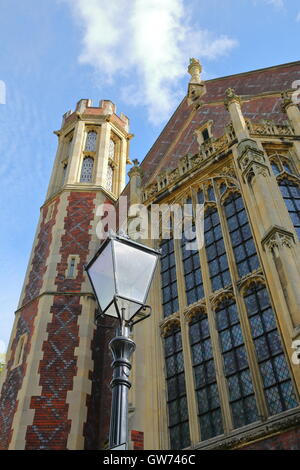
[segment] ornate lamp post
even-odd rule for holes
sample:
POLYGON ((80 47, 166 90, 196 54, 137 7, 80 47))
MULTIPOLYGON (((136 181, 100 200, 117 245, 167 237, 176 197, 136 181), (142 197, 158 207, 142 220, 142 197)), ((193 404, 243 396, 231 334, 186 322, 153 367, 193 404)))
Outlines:
POLYGON ((127 450, 128 442, 128 391, 131 386, 129 379, 131 367, 130 359, 135 349, 135 343, 129 336, 130 329, 137 323, 151 315, 151 308, 144 304, 146 300, 160 253, 144 245, 135 242, 125 236, 110 235, 103 243, 97 253, 85 268, 87 272, 100 308, 100 316, 107 315, 118 319, 119 323, 115 337, 111 340, 109 345, 113 356, 113 378, 111 383, 112 393, 112 400, 110 430, 110 448, 123 445, 127 450))

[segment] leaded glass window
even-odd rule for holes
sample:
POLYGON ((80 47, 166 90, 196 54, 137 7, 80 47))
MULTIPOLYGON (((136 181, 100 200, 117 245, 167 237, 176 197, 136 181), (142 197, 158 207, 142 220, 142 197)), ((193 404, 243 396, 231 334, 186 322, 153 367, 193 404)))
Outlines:
POLYGON ((115 156, 115 144, 114 140, 110 139, 109 146, 109 158, 111 158, 113 160, 115 156))
POLYGON ((198 203, 201 204, 205 203, 204 202, 204 194, 203 190, 200 190, 197 194, 198 203))
POLYGON ((87 135, 85 147, 85 151, 91 152, 95 152, 96 151, 96 147, 97 133, 94 131, 89 131, 87 135))
POLYGON ((204 235, 206 250, 211 282, 213 291, 215 291, 231 284, 231 281, 225 247, 220 222, 218 212, 215 207, 210 207, 206 210, 204 222, 204 235))
POLYGON ((225 212, 232 245, 239 276, 241 277, 248 273, 253 271, 259 267, 259 262, 248 219, 244 206, 242 198, 239 193, 233 193, 225 200, 224 205, 225 212))
POLYGON ((257 283, 252 285, 248 290, 245 296, 245 302, 259 366, 262 377, 265 395, 270 415, 273 415, 297 406, 297 400, 294 391, 288 367, 283 350, 280 336, 277 328, 275 316, 271 306, 267 290, 265 286, 257 283))
POLYGON ((188 447, 190 443, 188 412, 186 392, 185 382, 184 365, 182 346, 181 331, 178 329, 173 329, 171 333, 166 337, 164 339, 166 373, 167 389, 167 402, 169 423, 169 430, 171 449, 182 449, 188 447))
POLYGON ((281 192, 294 226, 300 240, 300 189, 299 184, 286 178, 278 183, 281 192))
POLYGON ((168 316, 175 312, 177 312, 179 308, 178 299, 177 283, 176 270, 175 260, 174 243, 173 239, 167 239, 162 241, 161 248, 161 273, 162 291, 163 307, 164 317, 168 316))
POLYGON ((271 161, 271 165, 274 175, 277 176, 281 171, 278 164, 274 161, 271 161))
POLYGON ((201 441, 205 440, 223 433, 222 415, 220 405, 218 388, 216 378, 216 374, 211 342, 208 320, 206 315, 200 314, 192 320, 189 326, 189 333, 194 374, 195 388, 197 397, 198 407, 198 411, 201 433, 201 441))
POLYGON ((208 200, 211 201, 215 201, 215 197, 214 190, 212 186, 209 186, 207 190, 208 200))
POLYGON ((82 167, 81 171, 80 182, 90 182, 92 181, 93 169, 94 159, 91 157, 85 157, 83 160, 82 167))
MULTIPOLYGON (((188 249, 189 243, 193 243, 197 244, 196 238, 196 234, 192 239, 187 240, 183 234, 181 245, 182 253, 182 259, 183 263, 185 284, 187 300, 187 305, 191 304, 204 297, 204 292, 202 275, 201 271, 199 254, 198 249, 188 249)), ((192 228, 192 233, 195 233, 195 226, 193 223, 192 228)))
POLYGON ((107 171, 106 185, 106 189, 112 192, 113 188, 113 176, 114 170, 111 164, 108 164, 107 171))
POLYGON ((232 299, 227 299, 220 304, 216 310, 216 320, 221 350, 223 358, 225 376, 227 380, 229 392, 229 399, 234 427, 237 428, 248 424, 258 420, 258 414, 250 370, 249 368, 246 350, 235 301, 232 299))

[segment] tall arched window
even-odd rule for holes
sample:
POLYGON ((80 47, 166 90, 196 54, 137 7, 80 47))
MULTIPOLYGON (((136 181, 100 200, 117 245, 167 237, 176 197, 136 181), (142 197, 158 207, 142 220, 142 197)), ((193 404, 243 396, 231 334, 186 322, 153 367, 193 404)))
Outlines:
POLYGON ((287 178, 284 178, 278 182, 280 190, 291 218, 294 226, 300 240, 300 185, 296 181, 292 181, 287 178))
POLYGON ((87 135, 85 147, 85 151, 91 152, 95 152, 96 151, 96 147, 97 133, 94 131, 89 131, 87 135))
POLYGON ((93 171, 94 159, 91 157, 86 157, 83 159, 81 171, 80 182, 90 182, 92 181, 93 171))
MULTIPOLYGON (((187 304, 189 305, 204 297, 204 292, 203 281, 201 271, 199 254, 198 249, 187 249, 190 243, 196 242, 196 236, 191 240, 187 240, 183 234, 181 245, 182 253, 182 259, 183 263, 185 284, 187 300, 187 304)), ((192 232, 195 233, 195 227, 193 224, 192 228, 192 232)))
POLYGON ((187 402, 185 382, 184 363, 182 347, 181 330, 177 327, 173 327, 171 331, 164 339, 165 358, 166 370, 167 394, 168 420, 171 449, 182 449, 190 445, 189 427, 187 402))
POLYGON ((223 237, 218 212, 215 207, 208 207, 205 213, 204 226, 204 235, 207 259, 209 268, 211 282, 213 291, 223 288, 231 284, 231 280, 223 237))
POLYGON ((239 276, 241 277, 250 272, 251 272, 259 267, 259 262, 248 219, 244 206, 242 198, 239 193, 236 192, 228 196, 224 203, 224 207, 231 241, 239 276))
POLYGON ((173 239, 167 239, 162 241, 161 246, 161 272, 162 292, 163 308, 164 316, 166 317, 179 310, 178 297, 177 284, 176 269, 175 260, 174 243, 173 239))
POLYGON ((201 434, 201 440, 205 440, 223 433, 222 413, 221 412, 218 388, 216 378, 215 366, 212 349, 208 320, 205 314, 201 313, 193 318, 189 326, 189 333, 192 356, 192 361, 194 373, 195 389, 197 397, 198 407, 198 412, 201 434))
POLYGON ((297 400, 293 388, 288 366, 285 357, 273 310, 271 306, 266 287, 260 283, 253 283, 248 289, 244 297, 258 362, 263 382, 265 395, 270 415, 273 415, 297 406, 297 400))
POLYGON ((215 311, 217 327, 224 366, 224 370, 228 385, 229 393, 229 399, 234 427, 237 428, 248 424, 258 420, 258 414, 252 381, 242 332, 238 315, 236 303, 233 299, 225 299, 218 307, 215 311))

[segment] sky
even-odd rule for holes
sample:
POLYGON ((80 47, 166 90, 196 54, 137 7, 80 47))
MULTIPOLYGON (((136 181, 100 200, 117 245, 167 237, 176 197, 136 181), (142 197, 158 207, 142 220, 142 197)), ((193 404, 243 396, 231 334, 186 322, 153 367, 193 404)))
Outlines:
POLYGON ((190 56, 199 58, 203 66, 203 79, 209 79, 299 60, 300 0, 43 0, 0 0, 0 201, 1 219, 0 242, 0 355, 7 347, 34 237, 40 208, 44 201, 57 146, 57 137, 52 132, 60 128, 62 114, 70 109, 74 109, 78 100, 91 97, 95 106, 102 99, 111 99, 117 106, 117 112, 124 112, 130 119, 130 130, 135 136, 131 143, 131 159, 142 160, 185 95, 189 79, 187 68, 190 56))

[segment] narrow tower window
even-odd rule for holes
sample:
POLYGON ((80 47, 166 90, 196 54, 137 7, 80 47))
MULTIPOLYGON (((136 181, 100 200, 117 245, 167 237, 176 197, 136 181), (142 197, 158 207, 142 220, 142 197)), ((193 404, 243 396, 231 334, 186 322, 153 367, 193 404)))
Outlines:
POLYGON ((115 156, 115 146, 116 148, 114 140, 110 139, 109 146, 109 158, 113 160, 114 160, 115 156))
POLYGON ((92 131, 88 132, 86 141, 85 150, 89 152, 95 152, 96 150, 96 146, 97 134, 95 131, 92 131))
POLYGON ((92 181, 93 167, 94 163, 94 159, 91 157, 85 157, 83 160, 82 167, 81 171, 80 182, 90 182, 92 181))

